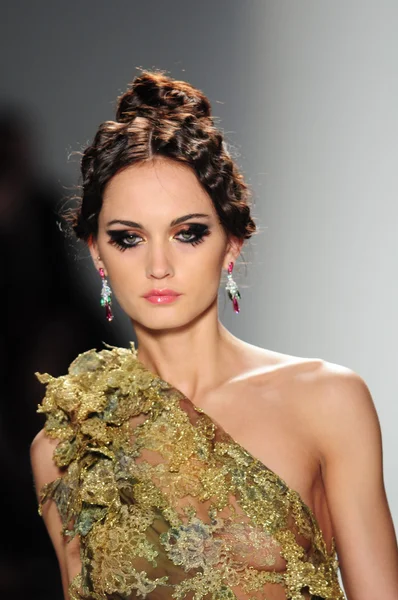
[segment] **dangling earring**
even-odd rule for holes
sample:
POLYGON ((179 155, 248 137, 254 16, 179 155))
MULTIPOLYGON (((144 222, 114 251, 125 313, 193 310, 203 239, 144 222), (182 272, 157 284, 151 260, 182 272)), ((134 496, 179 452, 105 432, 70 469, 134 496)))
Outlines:
POLYGON ((229 297, 233 304, 233 308, 236 314, 240 312, 238 301, 241 297, 238 287, 236 283, 232 277, 233 263, 234 262, 230 262, 228 266, 227 282, 225 288, 227 291, 229 297))
POLYGON ((105 274, 104 270, 102 267, 98 269, 102 279, 101 300, 100 299, 101 305, 105 307, 106 318, 109 322, 113 320, 113 315, 111 309, 111 296, 112 292, 108 284, 105 274))

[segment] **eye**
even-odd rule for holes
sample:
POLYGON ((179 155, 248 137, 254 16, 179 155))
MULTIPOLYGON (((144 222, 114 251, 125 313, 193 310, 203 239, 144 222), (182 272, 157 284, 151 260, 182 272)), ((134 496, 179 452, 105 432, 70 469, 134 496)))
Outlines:
POLYGON ((129 248, 132 248, 138 245, 136 240, 141 238, 137 234, 131 233, 125 231, 111 230, 108 233, 110 237, 109 243, 114 246, 118 248, 119 250, 124 251, 129 248))
POLYGON ((191 224, 188 228, 181 231, 176 236, 182 235, 184 238, 179 240, 183 243, 189 243, 194 246, 204 241, 204 238, 209 235, 210 235, 210 231, 208 226, 204 224, 198 223, 194 223, 196 224, 191 224))

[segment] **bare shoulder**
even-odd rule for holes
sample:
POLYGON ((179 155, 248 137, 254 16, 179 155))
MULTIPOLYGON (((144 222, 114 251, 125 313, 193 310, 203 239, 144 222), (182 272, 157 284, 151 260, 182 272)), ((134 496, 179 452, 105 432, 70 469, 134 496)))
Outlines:
POLYGON ((350 368, 323 360, 321 360, 318 369, 314 372, 313 389, 314 395, 311 396, 312 406, 317 408, 321 419, 326 417, 339 420, 343 419, 352 424, 356 423, 358 418, 375 416, 376 412, 375 406, 368 386, 364 379, 357 373, 350 368))
POLYGON ((280 353, 265 351, 273 360, 271 370, 282 376, 282 383, 295 385, 295 396, 314 417, 319 419, 319 422, 325 421, 329 424, 329 419, 339 422, 342 418, 348 423, 354 425, 358 419, 367 415, 369 419, 377 417, 374 403, 368 386, 364 379, 356 372, 348 367, 316 357, 304 357, 280 353))
POLYGON ((254 346, 247 345, 247 349, 253 368, 234 380, 249 385, 253 391, 262 392, 260 396, 267 399, 272 395, 278 399, 276 410, 293 424, 297 433, 301 428, 321 463, 326 461, 327 456, 343 450, 347 441, 362 444, 363 436, 374 442, 373 448, 377 454, 380 443, 380 425, 374 402, 367 384, 360 375, 348 367, 316 357, 304 357, 280 353, 254 346))
MULTIPOLYGON (((243 342, 241 355, 246 357, 244 367, 240 370, 240 374, 229 381, 253 381, 257 379, 260 386, 265 385, 277 378, 277 385, 294 386, 294 397, 300 398, 305 397, 309 410, 316 412, 321 419, 323 415, 330 416, 334 415, 351 419, 355 419, 356 411, 375 412, 374 404, 367 384, 360 375, 348 367, 335 363, 330 362, 318 357, 303 357, 274 351, 249 344, 243 342)), ((293 387, 288 390, 293 391, 293 387)))
POLYGON ((297 364, 302 366, 304 373, 306 370, 305 366, 311 364, 314 368, 309 371, 307 379, 309 381, 314 392, 313 400, 319 399, 319 391, 324 402, 328 400, 334 404, 342 400, 342 398, 348 394, 351 398, 353 402, 358 401, 366 401, 366 396, 369 401, 369 392, 367 384, 360 375, 348 367, 319 358, 310 359, 299 357, 295 357, 297 364))
POLYGON ((240 340, 239 347, 238 358, 236 362, 234 376, 229 379, 228 383, 244 382, 253 383, 258 383, 261 388, 262 382, 267 383, 270 378, 281 377, 288 379, 294 374, 302 373, 312 370, 322 363, 322 360, 317 358, 305 358, 284 353, 256 346, 240 340))
POLYGON ((367 383, 357 372, 345 366, 320 359, 316 368, 312 370, 308 380, 310 384, 307 388, 307 401, 304 409, 308 414, 308 422, 316 439, 322 462, 325 463, 332 454, 343 454, 347 448, 347 444, 357 443, 362 444, 365 435, 370 444, 374 440, 374 447, 379 446, 381 437, 379 420, 373 399, 367 383))

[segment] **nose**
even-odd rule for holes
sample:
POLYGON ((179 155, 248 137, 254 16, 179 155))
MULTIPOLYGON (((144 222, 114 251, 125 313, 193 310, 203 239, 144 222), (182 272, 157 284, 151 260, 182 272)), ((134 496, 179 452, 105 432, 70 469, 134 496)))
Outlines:
POLYGON ((173 270, 169 254, 164 243, 158 242, 160 243, 151 243, 148 247, 146 270, 146 274, 147 278, 162 279, 173 275, 173 270))

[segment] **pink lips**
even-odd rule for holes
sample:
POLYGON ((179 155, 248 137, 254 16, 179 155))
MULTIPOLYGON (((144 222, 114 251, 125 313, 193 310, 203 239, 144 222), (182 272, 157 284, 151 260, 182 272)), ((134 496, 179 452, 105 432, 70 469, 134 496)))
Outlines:
POLYGON ((181 295, 173 290, 167 289, 158 290, 160 289, 153 289, 143 296, 150 302, 156 304, 163 304, 173 302, 181 295))

